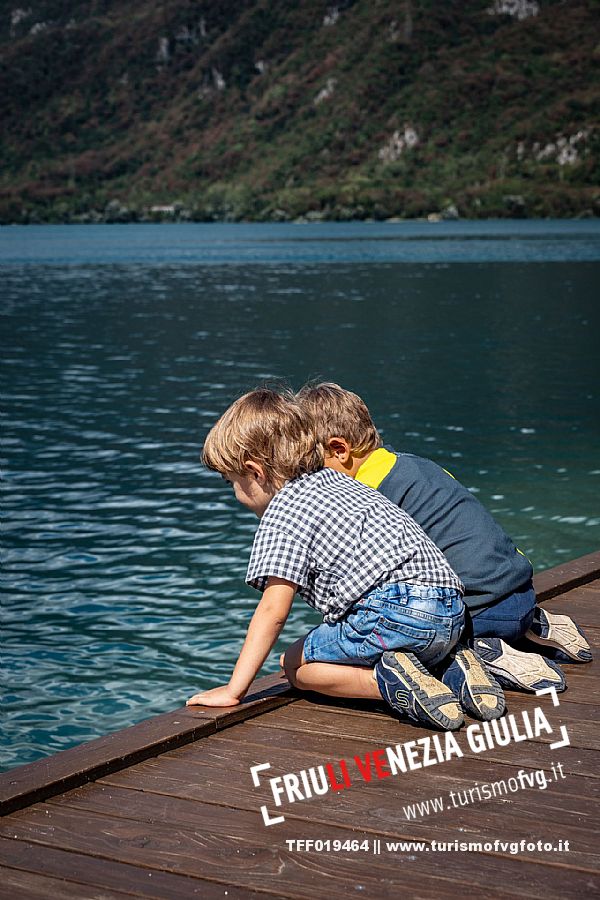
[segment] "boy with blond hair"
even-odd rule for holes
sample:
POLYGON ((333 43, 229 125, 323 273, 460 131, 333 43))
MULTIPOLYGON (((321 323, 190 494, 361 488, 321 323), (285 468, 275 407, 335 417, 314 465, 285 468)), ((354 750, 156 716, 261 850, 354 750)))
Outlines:
MULTIPOLYGON (((297 394, 300 404, 315 425, 317 439, 324 447, 325 465, 377 490, 408 513, 440 548, 465 585, 466 624, 465 639, 503 687, 531 691, 553 685, 559 691, 566 688, 564 677, 556 661, 585 662, 591 660, 590 648, 582 632, 570 617, 552 614, 536 605, 531 564, 477 499, 450 474, 431 460, 385 448, 365 404, 359 396, 331 382, 304 386, 297 394), (522 653, 510 645, 524 638, 542 647, 554 659, 546 659, 538 653, 522 653)), ((477 693, 472 684, 474 671, 464 653, 464 645, 459 645, 442 678, 456 693, 467 708, 478 704, 477 693)))
MULTIPOLYGON (((301 689, 321 692, 329 696, 385 700, 399 715, 433 727, 456 730, 464 720, 455 694, 427 671, 450 652, 464 624, 462 585, 443 555, 412 518, 379 493, 330 468, 323 468, 322 448, 314 436, 314 428, 293 395, 262 389, 245 394, 224 413, 205 439, 202 461, 232 484, 237 499, 260 517, 245 581, 262 592, 240 654, 228 684, 192 696, 187 705, 228 706, 239 704, 273 647, 287 619, 296 592, 323 616, 323 622, 287 649, 281 661, 292 684, 301 689)), ((500 688, 491 696, 497 708, 500 688)))

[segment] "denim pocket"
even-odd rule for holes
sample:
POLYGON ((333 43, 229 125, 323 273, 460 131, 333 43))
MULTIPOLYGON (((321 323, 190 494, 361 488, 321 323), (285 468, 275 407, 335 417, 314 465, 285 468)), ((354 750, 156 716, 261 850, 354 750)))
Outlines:
POLYGON ((353 647, 358 657, 362 656, 361 651, 361 647, 369 638, 377 626, 379 621, 382 617, 378 610, 362 609, 341 622, 341 632, 344 643, 348 646, 353 647))
POLYGON ((350 615, 348 615, 345 621, 349 629, 359 635, 366 636, 372 631, 382 616, 380 609, 371 609, 367 607, 358 607, 353 609, 350 615))
POLYGON ((418 655, 425 652, 433 641, 436 635, 436 629, 429 627, 423 628, 408 624, 407 622, 393 621, 382 614, 359 650, 359 654, 363 657, 372 657, 374 652, 380 654, 388 650, 396 650, 416 653, 418 655))

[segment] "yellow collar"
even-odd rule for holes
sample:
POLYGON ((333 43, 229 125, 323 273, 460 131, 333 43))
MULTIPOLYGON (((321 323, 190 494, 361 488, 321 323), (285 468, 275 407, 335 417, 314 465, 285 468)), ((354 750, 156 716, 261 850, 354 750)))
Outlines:
POLYGON ((376 490, 384 479, 390 472, 397 460, 396 455, 384 448, 379 448, 372 453, 359 468, 355 476, 356 480, 376 490))

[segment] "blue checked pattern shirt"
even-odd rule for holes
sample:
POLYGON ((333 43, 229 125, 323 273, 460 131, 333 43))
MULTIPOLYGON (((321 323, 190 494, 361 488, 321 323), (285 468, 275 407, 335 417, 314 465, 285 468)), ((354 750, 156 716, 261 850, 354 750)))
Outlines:
POLYGON ((359 598, 376 585, 386 582, 408 582, 428 586, 447 587, 463 592, 463 586, 442 553, 409 515, 378 492, 335 470, 325 468, 317 472, 301 476, 286 484, 269 503, 256 533, 246 578, 248 584, 263 591, 269 576, 280 577, 298 585, 298 592, 308 604, 323 614, 325 623, 337 622, 359 598))

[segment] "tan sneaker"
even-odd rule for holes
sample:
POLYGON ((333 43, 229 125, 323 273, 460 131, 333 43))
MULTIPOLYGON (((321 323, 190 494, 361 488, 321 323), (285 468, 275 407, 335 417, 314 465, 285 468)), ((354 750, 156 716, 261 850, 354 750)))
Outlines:
POLYGON ((484 637, 474 639, 474 649, 500 684, 505 688, 533 692, 544 688, 553 687, 559 692, 566 690, 566 683, 564 675, 558 664, 536 653, 527 653, 516 650, 500 639, 484 637))
POLYGON ((436 679, 412 653, 387 651, 383 654, 374 671, 380 692, 383 698, 399 715, 432 727, 448 730, 457 730, 465 721, 456 696, 446 685, 436 679))
POLYGON ((592 662, 592 655, 590 647, 582 631, 570 616, 551 613, 539 606, 535 610, 533 622, 524 638, 540 646, 553 649, 555 652, 551 655, 554 660, 566 662, 592 662))
POLYGON ((498 718, 505 712, 505 700, 502 688, 490 672, 481 658, 472 650, 466 647, 459 647, 450 657, 441 680, 455 693, 463 710, 474 718, 486 721, 498 718))

